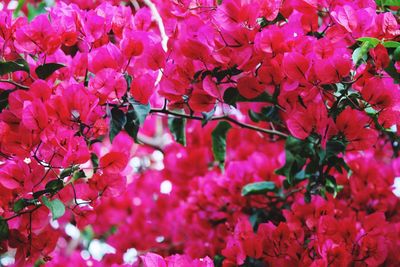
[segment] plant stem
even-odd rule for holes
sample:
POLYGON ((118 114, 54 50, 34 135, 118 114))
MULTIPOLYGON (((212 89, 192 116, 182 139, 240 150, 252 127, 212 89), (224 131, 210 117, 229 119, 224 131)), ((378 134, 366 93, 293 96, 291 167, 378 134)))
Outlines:
MULTIPOLYGON (((211 120, 216 121, 221 120, 225 120, 244 128, 260 132, 279 136, 285 138, 289 137, 288 136, 288 135, 282 132, 275 130, 267 129, 248 124, 238 121, 231 117, 227 116, 216 116, 211 118, 211 120)), ((182 114, 168 110, 162 109, 152 109, 151 108, 150 113, 154 113, 171 115, 171 116, 183 118, 195 120, 203 120, 203 118, 198 116, 193 116, 185 114, 182 114)))

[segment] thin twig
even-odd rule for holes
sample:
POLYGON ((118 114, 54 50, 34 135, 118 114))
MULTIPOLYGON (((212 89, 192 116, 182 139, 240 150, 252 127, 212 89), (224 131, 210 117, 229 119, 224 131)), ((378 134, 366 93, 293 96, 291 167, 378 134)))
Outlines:
MULTIPOLYGON (((262 128, 252 125, 240 122, 231 117, 227 116, 217 116, 210 119, 214 121, 223 120, 225 120, 231 122, 243 128, 265 133, 279 136, 285 138, 289 137, 288 136, 288 135, 282 132, 275 130, 273 130, 262 128)), ((168 110, 160 109, 152 109, 151 108, 150 113, 155 113, 171 115, 171 116, 183 118, 195 120, 203 120, 203 118, 198 116, 193 116, 185 114, 182 114, 168 110)))
POLYGON ((8 83, 16 86, 22 89, 27 90, 29 89, 29 87, 18 83, 12 80, 8 80, 0 79, 0 82, 8 83))

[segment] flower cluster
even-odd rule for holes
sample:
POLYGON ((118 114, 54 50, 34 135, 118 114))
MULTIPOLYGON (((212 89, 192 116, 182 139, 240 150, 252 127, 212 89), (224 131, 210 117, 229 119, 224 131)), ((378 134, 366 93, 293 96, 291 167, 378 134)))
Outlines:
POLYGON ((395 266, 400 260, 398 253, 400 232, 399 199, 393 192, 393 185, 400 174, 400 42, 399 9, 394 1, 288 0, 203 0, 189 1, 140 0, 126 1, 62 0, 47 8, 37 1, 5 1, 0 14, 0 260, 11 260, 17 265, 80 266, 120 266, 129 262, 141 266, 372 266, 395 266), (113 252, 97 258, 89 253, 91 243, 99 241, 112 247, 113 252), (71 238, 68 227, 81 230, 80 239, 71 238))

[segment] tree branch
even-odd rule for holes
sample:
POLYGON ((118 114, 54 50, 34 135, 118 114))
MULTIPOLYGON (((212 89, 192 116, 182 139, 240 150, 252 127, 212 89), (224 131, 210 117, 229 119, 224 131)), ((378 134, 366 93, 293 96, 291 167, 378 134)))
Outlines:
POLYGON ((8 83, 16 86, 22 89, 27 90, 29 89, 29 87, 15 82, 11 80, 8 80, 0 79, 0 82, 8 83))
MULTIPOLYGON (((225 120, 244 128, 256 131, 273 135, 276 135, 287 139, 288 135, 282 132, 276 130, 272 130, 258 127, 253 125, 248 124, 238 121, 231 117, 227 116, 216 116, 211 118, 212 121, 225 120)), ((204 118, 197 116, 193 116, 185 114, 182 114, 168 110, 162 109, 151 109, 150 112, 151 113, 165 114, 170 115, 176 117, 189 119, 196 120, 203 120, 204 118)))

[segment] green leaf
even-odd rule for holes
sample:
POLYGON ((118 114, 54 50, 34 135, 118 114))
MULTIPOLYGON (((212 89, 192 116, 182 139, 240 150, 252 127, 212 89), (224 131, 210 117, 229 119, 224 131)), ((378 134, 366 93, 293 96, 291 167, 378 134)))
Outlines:
POLYGON ((254 195, 263 194, 274 191, 276 188, 275 183, 270 181, 266 181, 262 182, 257 182, 249 184, 243 187, 242 192, 242 196, 254 195))
POLYGON ((64 186, 64 185, 63 181, 59 179, 49 181, 45 186, 45 189, 49 191, 48 192, 53 194, 61 190, 64 186))
POLYGON ((366 53, 365 50, 360 47, 358 48, 356 48, 353 53, 352 56, 353 63, 357 66, 361 63, 361 59, 362 60, 366 61, 368 57, 367 55, 367 51, 366 53))
POLYGON ((168 126, 171 133, 176 141, 184 146, 186 146, 186 120, 185 118, 169 117, 168 120, 168 126))
POLYGON ((235 107, 237 102, 262 102, 273 103, 273 99, 269 94, 265 93, 265 92, 256 97, 252 99, 248 99, 240 95, 236 87, 230 87, 229 88, 225 90, 223 97, 224 103, 228 104, 235 107))
POLYGON ((236 103, 238 99, 239 95, 239 93, 237 89, 233 87, 229 87, 229 88, 225 90, 223 97, 223 99, 224 103, 225 103, 232 106, 236 107, 236 103))
POLYGON ((263 116, 260 116, 262 115, 258 113, 253 111, 254 110, 249 110, 248 113, 249 116, 252 121, 257 123, 262 120, 263 120, 263 116))
POLYGON ((14 17, 18 17, 21 9, 22 9, 23 6, 25 2, 25 0, 18 0, 18 4, 16 8, 13 13, 14 17))
POLYGON ((43 260, 45 259, 40 259, 36 260, 36 261, 33 266, 33 267, 37 267, 44 266, 46 265, 46 261, 43 260))
POLYGON ((386 69, 385 67, 385 70, 394 80, 395 85, 396 84, 400 84, 400 73, 398 73, 394 65, 394 62, 392 61, 390 61, 389 65, 386 69))
POLYGON ((36 7, 29 3, 27 5, 28 12, 28 16, 27 16, 29 21, 33 20, 34 18, 40 14, 42 14, 46 12, 46 3, 43 2, 39 4, 38 3, 37 7, 36 7))
POLYGON ((9 227, 7 222, 4 218, 0 216, 0 242, 8 239, 9 235, 9 227))
POLYGON ((79 171, 75 171, 73 175, 73 179, 74 181, 79 179, 82 178, 86 178, 85 172, 82 170, 77 170, 79 171))
POLYGON ((200 75, 202 74, 203 70, 200 70, 196 72, 193 77, 193 82, 198 82, 199 80, 200 75))
MULTIPOLYGON (((215 267, 222 267, 223 262, 225 258, 223 255, 218 254, 214 256, 213 262, 215 267)), ((217 0, 220 2, 222 2, 222 0, 217 0)))
POLYGON ((257 22, 261 28, 263 28, 267 26, 269 22, 268 21, 265 17, 259 17, 261 18, 257 18, 257 22))
POLYGON ((383 43, 384 47, 389 48, 396 48, 400 46, 400 42, 394 41, 387 41, 383 43))
POLYGON ((382 6, 400 6, 400 0, 376 0, 377 5, 382 6))
POLYGON ((151 109, 150 105, 148 104, 145 105, 140 103, 136 101, 132 98, 131 98, 128 100, 131 105, 133 108, 136 114, 137 120, 138 118, 139 125, 142 125, 144 122, 151 109))
POLYGON ((273 103, 273 100, 271 96, 265 92, 256 97, 251 99, 248 99, 240 95, 238 96, 237 101, 238 102, 264 102, 273 103))
POLYGON ((57 63, 46 63, 48 64, 44 64, 37 67, 35 71, 37 75, 39 78, 44 80, 51 76, 54 72, 61 68, 65 67, 65 65, 57 63))
POLYGON ((126 74, 125 72, 124 77, 127 83, 127 89, 131 87, 132 80, 133 80, 132 76, 130 76, 127 72, 126 74))
POLYGON ((127 120, 124 128, 125 128, 126 132, 137 142, 137 135, 140 127, 144 122, 151 109, 150 105, 148 104, 145 105, 138 102, 132 98, 127 99, 133 108, 126 113, 126 116, 127 120))
POLYGON ((29 66, 27 62, 23 59, 17 59, 16 61, 12 61, 0 62, 0 75, 4 75, 10 73, 18 71, 24 71, 29 73, 29 66))
POLYGON ((276 174, 284 176, 287 178, 287 184, 292 185, 297 182, 298 182, 302 179, 296 181, 296 177, 302 176, 297 174, 301 172, 303 167, 306 163, 307 158, 313 155, 314 152, 312 147, 312 143, 295 138, 295 137, 290 136, 286 139, 285 148, 285 152, 286 158, 285 165, 279 169, 275 171, 276 174))
POLYGON ((393 59, 396 61, 400 61, 400 46, 396 48, 393 53, 393 59))
POLYGON ((210 120, 211 120, 215 113, 216 109, 217 108, 213 108, 210 112, 203 112, 201 113, 203 117, 203 119, 201 123, 203 128, 210 120))
POLYGON ((37 199, 41 196, 49 192, 46 190, 40 190, 33 193, 33 198, 36 199, 37 199))
POLYGON ((119 108, 115 107, 111 109, 110 128, 109 136, 111 143, 115 137, 123 128, 126 124, 127 122, 127 118, 123 111, 118 109, 119 108))
POLYGON ((362 43, 367 42, 368 42, 374 47, 378 45, 381 41, 379 39, 371 37, 360 37, 362 38, 358 38, 357 41, 364 42, 362 43))
POLYGON ((77 170, 78 167, 76 166, 72 166, 74 167, 64 169, 60 172, 60 176, 59 174, 60 179, 63 179, 71 175, 72 175, 73 172, 77 170))
POLYGON ((279 113, 278 109, 274 106, 269 106, 267 107, 263 107, 261 111, 267 122, 275 122, 279 121, 279 113))
POLYGON ((8 99, 9 95, 11 92, 12 91, 7 90, 0 92, 0 112, 8 106, 8 99))
POLYGON ((212 149, 213 151, 214 159, 220 163, 220 166, 224 166, 223 165, 225 161, 226 151, 226 142, 227 132, 233 127, 227 122, 222 120, 212 132, 212 149))
POLYGON ((337 155, 340 153, 344 153, 346 148, 346 144, 343 142, 339 140, 329 140, 326 145, 327 154, 328 156, 333 155, 337 155))
POLYGON ((137 136, 139 129, 139 122, 135 111, 132 109, 133 110, 129 110, 126 114, 127 121, 124 127, 125 131, 137 142, 137 136))
POLYGON ((64 215, 65 211, 65 207, 63 203, 58 199, 55 199, 51 201, 45 196, 43 196, 42 199, 44 205, 49 208, 50 212, 51 210, 53 220, 56 220, 64 215))
POLYGON ((94 171, 94 173, 97 169, 99 165, 99 160, 98 156, 94 153, 91 153, 91 160, 93 165, 94 171))
POLYGON ((27 202, 26 201, 24 198, 22 198, 18 200, 14 203, 13 210, 16 214, 17 213, 22 210, 27 206, 27 202))
POLYGON ((275 122, 279 121, 279 116, 278 109, 274 106, 267 106, 269 107, 264 107, 262 108, 260 113, 257 113, 251 110, 249 110, 249 116, 251 120, 255 122, 264 121, 271 122, 275 122))

